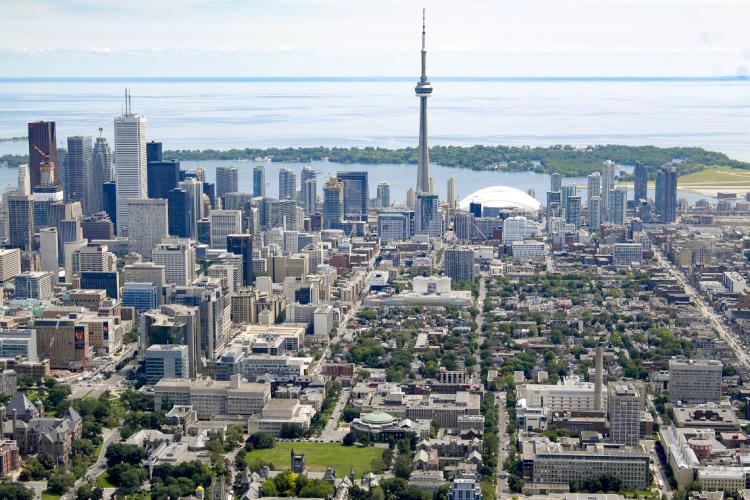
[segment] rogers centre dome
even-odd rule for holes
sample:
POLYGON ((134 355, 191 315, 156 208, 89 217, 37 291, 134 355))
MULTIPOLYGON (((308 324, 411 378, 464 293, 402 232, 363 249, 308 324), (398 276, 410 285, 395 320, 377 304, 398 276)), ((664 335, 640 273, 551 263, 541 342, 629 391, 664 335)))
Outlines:
POLYGON ((459 204, 460 209, 468 211, 470 203, 480 203, 483 208, 508 209, 517 209, 527 211, 538 211, 541 207, 541 203, 533 197, 515 188, 506 186, 490 186, 474 192, 463 199, 459 204))

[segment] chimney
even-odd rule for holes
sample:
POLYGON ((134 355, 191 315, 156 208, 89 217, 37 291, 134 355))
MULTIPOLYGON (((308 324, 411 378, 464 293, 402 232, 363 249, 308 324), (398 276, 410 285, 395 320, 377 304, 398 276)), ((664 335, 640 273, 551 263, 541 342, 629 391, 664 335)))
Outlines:
POLYGON ((17 409, 13 408, 12 411, 12 424, 14 436, 15 436, 15 433, 17 425, 17 409))
POLYGON ((599 342, 596 348, 595 367, 595 397, 594 402, 595 410, 599 411, 603 411, 602 402, 603 368, 603 343, 599 342))

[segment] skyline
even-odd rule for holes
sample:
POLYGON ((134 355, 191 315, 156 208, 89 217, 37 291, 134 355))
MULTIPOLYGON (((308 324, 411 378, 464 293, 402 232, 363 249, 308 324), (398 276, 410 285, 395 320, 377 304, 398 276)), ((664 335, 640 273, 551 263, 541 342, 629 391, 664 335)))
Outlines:
POLYGON ((316 76, 411 75, 414 59, 412 48, 417 41, 413 28, 422 7, 430 7, 433 57, 431 73, 438 76, 746 76, 750 57, 750 44, 742 34, 750 5, 736 0, 716 2, 662 0, 647 2, 577 0, 560 4, 546 0, 489 2, 477 0, 456 5, 443 1, 429 3, 387 1, 374 4, 336 0, 261 1, 250 4, 229 0, 218 2, 135 1, 122 8, 112 1, 94 2, 83 0, 56 3, 40 0, 25 2, 3 0, 0 5, 7 14, 0 21, 0 32, 7 34, 0 47, 0 60, 6 76, 316 76))

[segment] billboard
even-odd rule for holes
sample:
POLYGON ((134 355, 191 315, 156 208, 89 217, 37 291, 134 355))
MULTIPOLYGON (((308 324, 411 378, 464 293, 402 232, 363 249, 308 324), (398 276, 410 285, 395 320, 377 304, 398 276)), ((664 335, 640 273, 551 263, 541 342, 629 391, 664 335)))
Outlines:
POLYGON ((85 327, 82 325, 78 325, 74 327, 74 346, 75 350, 85 350, 85 327))

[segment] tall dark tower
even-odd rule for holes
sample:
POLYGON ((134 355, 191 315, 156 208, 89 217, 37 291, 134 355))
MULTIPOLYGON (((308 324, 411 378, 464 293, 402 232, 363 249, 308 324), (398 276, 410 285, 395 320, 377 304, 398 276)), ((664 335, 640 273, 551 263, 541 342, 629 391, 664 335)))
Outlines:
POLYGON ((30 183, 32 191, 41 184, 41 163, 48 163, 52 168, 52 178, 55 183, 58 178, 56 170, 57 168, 56 129, 55 122, 48 122, 40 121, 28 123, 29 163, 30 183))
POLYGON ((423 9, 422 47, 421 52, 421 76, 419 81, 415 88, 415 92, 420 101, 420 120, 419 143, 418 170, 417 184, 416 189, 417 193, 430 193, 429 151, 428 140, 427 113, 427 99, 431 94, 433 89, 426 75, 426 56, 425 33, 425 10, 423 9))

